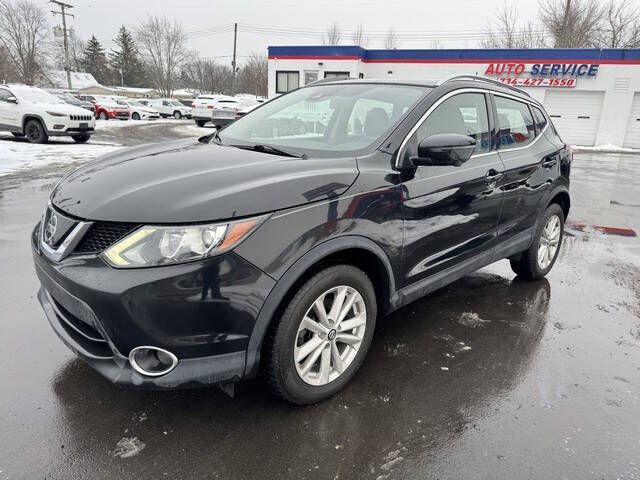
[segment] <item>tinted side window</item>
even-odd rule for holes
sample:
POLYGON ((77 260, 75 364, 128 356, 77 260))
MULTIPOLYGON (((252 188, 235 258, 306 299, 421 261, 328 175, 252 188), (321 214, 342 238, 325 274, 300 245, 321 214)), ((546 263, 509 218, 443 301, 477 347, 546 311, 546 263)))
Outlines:
POLYGON ((13 96, 8 90, 4 89, 0 89, 0 102, 6 102, 8 98, 13 96))
POLYGON ((499 138, 499 148, 503 149, 518 146, 523 146, 531 142, 535 136, 535 131, 533 118, 530 110, 527 104, 514 100, 496 96, 495 100, 498 116, 499 138))
POLYGON ((547 120, 545 116, 542 111, 538 108, 536 107, 532 107, 535 122, 536 130, 538 133, 542 131, 545 127, 547 124, 547 120))
POLYGON ((416 132, 416 144, 428 137, 437 134, 455 133, 473 137, 477 141, 475 153, 481 153, 490 151, 490 138, 486 102, 484 94, 478 93, 465 93, 456 95, 446 100, 434 110, 416 132))

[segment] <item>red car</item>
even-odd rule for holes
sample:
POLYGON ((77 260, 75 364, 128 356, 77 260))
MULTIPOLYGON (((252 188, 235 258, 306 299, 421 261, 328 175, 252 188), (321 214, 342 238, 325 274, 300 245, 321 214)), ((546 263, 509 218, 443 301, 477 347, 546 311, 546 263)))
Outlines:
POLYGON ((79 99, 91 102, 95 108, 95 117, 98 119, 105 120, 114 119, 127 120, 131 117, 131 113, 130 109, 119 104, 111 98, 106 96, 92 95, 79 95, 79 99))

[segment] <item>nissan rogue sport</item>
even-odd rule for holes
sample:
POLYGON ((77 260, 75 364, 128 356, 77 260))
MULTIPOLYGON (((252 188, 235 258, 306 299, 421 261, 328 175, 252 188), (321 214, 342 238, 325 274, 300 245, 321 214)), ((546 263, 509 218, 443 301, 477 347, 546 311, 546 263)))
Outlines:
POLYGON ((522 91, 481 77, 458 77, 439 84, 424 81, 332 79, 301 88, 263 104, 228 127, 198 140, 180 140, 122 150, 93 161, 64 177, 51 192, 50 201, 32 235, 33 256, 41 287, 38 296, 49 322, 62 341, 101 374, 117 384, 163 389, 212 384, 232 387, 234 382, 260 374, 275 393, 296 404, 319 402, 340 390, 352 379, 366 357, 378 318, 492 262, 507 258, 518 277, 534 281, 548 274, 558 256, 570 203, 568 190, 571 152, 558 135, 541 105, 522 91), (304 133, 263 127, 303 121, 304 133))

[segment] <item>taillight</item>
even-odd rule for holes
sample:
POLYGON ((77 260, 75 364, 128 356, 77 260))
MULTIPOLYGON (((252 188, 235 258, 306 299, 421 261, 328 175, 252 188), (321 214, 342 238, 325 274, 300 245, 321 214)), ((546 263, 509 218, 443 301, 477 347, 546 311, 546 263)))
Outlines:
POLYGON ((207 105, 207 109, 213 109, 214 107, 215 106, 209 105, 207 105))

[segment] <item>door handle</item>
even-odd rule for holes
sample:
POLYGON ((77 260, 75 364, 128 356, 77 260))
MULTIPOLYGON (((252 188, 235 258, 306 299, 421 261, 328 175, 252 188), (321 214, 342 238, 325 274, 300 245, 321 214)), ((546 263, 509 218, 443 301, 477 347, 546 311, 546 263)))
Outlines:
POLYGON ((557 159, 554 157, 550 158, 547 158, 543 160, 542 165, 543 168, 550 168, 556 165, 557 163, 557 159))
POLYGON ((490 169, 486 174, 485 177, 485 183, 488 185, 495 186, 495 185, 504 175, 503 173, 499 172, 494 169, 490 169))

